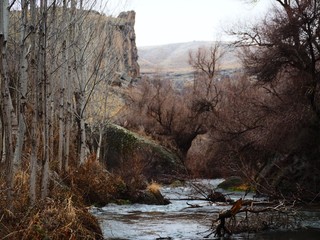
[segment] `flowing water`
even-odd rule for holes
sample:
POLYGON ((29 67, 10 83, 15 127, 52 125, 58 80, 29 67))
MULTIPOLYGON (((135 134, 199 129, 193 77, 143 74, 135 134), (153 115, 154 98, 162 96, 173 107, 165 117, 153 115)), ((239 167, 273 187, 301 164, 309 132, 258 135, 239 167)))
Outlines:
MULTIPOLYGON (((211 204, 207 201, 203 200, 203 196, 194 187, 197 182, 194 182, 190 185, 175 187, 163 187, 161 190, 162 194, 172 202, 168 205, 149 205, 141 204, 123 205, 109 204, 102 208, 93 208, 92 212, 99 220, 103 233, 105 239, 112 240, 158 240, 162 239, 173 240, 193 240, 202 239, 210 233, 210 227, 213 219, 215 219, 220 211, 230 208, 230 205, 220 204, 211 204)), ((320 211, 308 211, 301 212, 304 219, 302 229, 293 231, 279 231, 260 233, 256 235, 240 234, 220 239, 247 239, 270 240, 291 240, 320 239, 320 211)), ((218 179, 216 180, 200 180, 202 189, 214 189, 222 180, 218 179)), ((243 196, 243 193, 237 192, 233 192, 228 196, 232 199, 236 200, 243 196)), ((211 235, 208 239, 218 239, 211 235)), ((254 197, 249 194, 246 199, 254 197)))

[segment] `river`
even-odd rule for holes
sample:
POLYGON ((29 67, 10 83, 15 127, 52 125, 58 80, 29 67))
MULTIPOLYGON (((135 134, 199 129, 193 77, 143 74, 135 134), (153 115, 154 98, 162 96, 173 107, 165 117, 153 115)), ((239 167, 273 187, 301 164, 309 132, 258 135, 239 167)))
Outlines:
MULTIPOLYGON (((168 205, 148 205, 142 204, 122 205, 110 204, 101 208, 93 208, 92 212, 99 220, 103 233, 105 239, 112 240, 155 240, 159 239, 176 240, 195 240, 202 239, 210 233, 210 227, 213 219, 215 219, 220 211, 230 208, 230 205, 218 203, 213 204, 201 199, 202 197, 192 186, 199 183, 206 189, 210 188, 214 189, 223 179, 217 179, 215 180, 202 180, 194 181, 190 184, 175 187, 165 186, 161 188, 162 194, 172 202, 168 205), (197 206, 196 208, 190 207, 190 205, 197 206)), ((225 239, 233 239, 237 240, 242 239, 275 240, 291 240, 320 239, 320 210, 309 210, 300 212, 303 219, 300 230, 284 231, 270 231, 257 234, 235 234, 230 237, 225 239)), ((231 199, 236 200, 243 196, 243 192, 233 192, 228 195, 231 199)), ((252 194, 247 194, 246 199, 253 198, 252 194)), ((211 235, 208 239, 218 239, 211 235)))

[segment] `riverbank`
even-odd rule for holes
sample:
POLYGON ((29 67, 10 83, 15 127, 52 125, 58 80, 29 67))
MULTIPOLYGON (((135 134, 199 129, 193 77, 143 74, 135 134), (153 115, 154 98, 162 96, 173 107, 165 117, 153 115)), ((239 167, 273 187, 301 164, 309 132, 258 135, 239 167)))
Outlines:
MULTIPOLYGON (((20 172, 16 174, 15 183, 14 200, 12 209, 6 209, 4 183, 4 179, 0 179, 0 239, 110 239, 114 238, 135 239, 155 239, 161 237, 170 237, 174 239, 202 239, 212 228, 212 224, 221 211, 230 209, 230 203, 244 196, 245 192, 229 191, 220 189, 223 194, 231 200, 225 203, 218 202, 214 203, 206 200, 203 192, 218 188, 217 187, 224 179, 177 182, 168 186, 161 186, 157 184, 152 184, 147 188, 145 181, 126 183, 120 176, 108 173, 99 162, 90 162, 61 176, 52 172, 49 197, 37 202, 34 206, 29 206, 28 187, 29 176, 27 172, 20 172), (158 205, 150 205, 151 196, 142 189, 154 192, 155 200, 161 200, 158 205), (142 196, 149 198, 144 203, 142 196), (167 199, 171 202, 165 201, 161 201, 167 199)), ((303 212, 304 220, 302 227, 310 232, 310 229, 320 229, 320 209, 316 207, 311 210, 307 209, 303 212)), ((249 193, 244 197, 249 200, 254 198, 253 193, 249 193)))
MULTIPOLYGON (((107 172, 104 166, 96 161, 88 161, 87 163, 75 169, 70 168, 68 172, 60 175, 52 171, 50 179, 50 193, 45 199, 39 200, 33 205, 30 205, 29 192, 29 173, 26 171, 20 171, 15 174, 15 183, 13 191, 14 199, 11 205, 11 209, 7 208, 5 181, 4 176, 0 176, 0 239, 65 239, 92 239, 99 240, 104 238, 98 220, 89 210, 93 206, 104 206, 109 203, 126 204, 145 201, 163 204, 167 203, 160 193, 157 184, 150 185, 148 189, 146 184, 143 180, 128 183, 124 181, 120 175, 115 175, 107 172), (147 189, 145 192, 141 189, 147 189)), ((36 192, 40 195, 40 190, 36 192)))

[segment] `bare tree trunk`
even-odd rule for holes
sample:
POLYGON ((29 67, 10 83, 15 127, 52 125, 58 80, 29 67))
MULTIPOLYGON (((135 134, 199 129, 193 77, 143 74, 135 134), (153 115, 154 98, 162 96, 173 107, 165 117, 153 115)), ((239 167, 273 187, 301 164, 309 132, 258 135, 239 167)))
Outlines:
POLYGON ((12 194, 14 185, 14 167, 13 160, 12 131, 12 119, 11 106, 10 102, 11 100, 9 88, 9 83, 7 57, 7 47, 6 45, 8 37, 9 15, 9 0, 3 0, 0 4, 0 48, 1 52, 0 59, 1 88, 1 92, 2 108, 1 108, 3 119, 3 125, 5 137, 5 144, 6 152, 5 158, 6 168, 7 202, 7 206, 10 210, 12 207, 12 202, 13 198, 12 194))
POLYGON ((0 162, 1 164, 4 160, 4 134, 3 119, 2 112, 0 109, 0 162))
MULTIPOLYGON (((65 171, 66 166, 65 161, 66 161, 65 156, 66 138, 65 140, 66 132, 66 118, 65 93, 66 88, 65 87, 66 79, 68 72, 67 66, 68 62, 67 55, 67 32, 64 31, 62 34, 62 65, 63 63, 62 70, 60 80, 59 93, 60 97, 59 112, 59 136, 58 153, 59 171, 65 171)), ((63 29, 67 29, 67 20, 68 22, 67 13, 67 0, 63 0, 63 8, 62 19, 63 29)))
MULTIPOLYGON (((1 57, 1 65, 0 69, 2 80, 1 86, 2 102, 3 125, 4 129, 5 139, 4 138, 5 144, 5 149, 6 147, 5 153, 6 173, 7 195, 7 205, 10 210, 13 201, 12 194, 14 183, 14 165, 13 161, 12 128, 12 123, 10 106, 9 102, 10 98, 9 97, 10 93, 9 88, 9 81, 7 73, 6 59, 6 53, 2 52, 1 57)), ((3 46, 3 39, 0 35, 0 45, 3 46)), ((1 51, 5 51, 4 49, 1 51)))
MULTIPOLYGON (((86 157, 87 148, 86 141, 85 117, 85 106, 86 102, 85 95, 85 90, 87 82, 86 79, 86 67, 85 56, 86 50, 91 39, 87 40, 83 30, 83 21, 78 22, 77 29, 77 39, 76 39, 78 47, 81 50, 74 53, 75 54, 76 68, 78 79, 78 89, 75 94, 76 102, 76 111, 78 122, 78 127, 80 140, 78 148, 79 154, 79 161, 80 165, 85 163, 86 157)), ((83 3, 84 2, 80 1, 80 14, 83 14, 83 3)))
POLYGON ((38 156, 37 153, 39 142, 39 137, 37 133, 38 127, 38 112, 37 105, 38 107, 37 98, 38 94, 37 87, 38 80, 36 72, 37 71, 36 60, 36 49, 35 45, 36 41, 36 28, 35 30, 36 22, 36 0, 30 0, 30 14, 32 30, 30 36, 31 41, 30 56, 30 68, 31 90, 32 88, 31 95, 32 116, 31 131, 31 145, 30 168, 30 187, 29 192, 30 200, 30 204, 33 205, 35 204, 37 196, 36 193, 37 171, 37 160, 38 156))
POLYGON ((103 107, 103 116, 101 121, 99 125, 99 137, 97 150, 96 157, 97 160, 100 160, 101 156, 102 139, 105 131, 108 119, 108 109, 107 109, 109 93, 110 93, 109 90, 110 83, 106 82, 105 85, 105 90, 103 94, 105 95, 103 107))
POLYGON ((79 153, 80 159, 80 165, 85 163, 86 155, 86 132, 85 128, 84 109, 84 101, 85 103, 84 90, 83 92, 81 88, 79 91, 80 92, 75 93, 76 104, 77 120, 79 132, 80 141, 79 145, 80 155, 79 153))
POLYGON ((26 128, 25 119, 25 110, 27 94, 27 88, 28 76, 27 72, 28 68, 26 39, 27 37, 27 26, 28 22, 27 18, 28 10, 28 1, 22 0, 21 3, 21 18, 20 23, 21 27, 20 38, 20 69, 18 89, 19 98, 18 99, 18 128, 16 144, 14 155, 14 161, 15 169, 20 168, 21 162, 21 158, 23 147, 26 128))
MULTIPOLYGON (((80 164, 84 164, 87 156, 86 153, 87 148, 86 141, 86 136, 85 121, 84 117, 85 113, 85 86, 86 66, 84 58, 84 52, 80 54, 80 56, 79 63, 81 67, 80 72, 80 96, 79 100, 80 100, 79 104, 80 108, 79 114, 80 122, 80 164)), ((83 27, 81 23, 79 25, 79 32, 80 36, 85 34, 83 32, 83 27)), ((84 1, 80 0, 80 12, 82 12, 83 8, 83 2, 84 1)), ((83 44, 86 45, 87 43, 83 44)))
POLYGON ((71 98, 73 86, 70 84, 75 82, 75 64, 74 51, 73 47, 75 36, 75 25, 74 20, 76 13, 76 0, 71 0, 71 10, 68 16, 69 25, 68 29, 67 42, 68 49, 67 54, 68 55, 67 70, 68 76, 67 74, 68 81, 66 81, 66 109, 65 116, 66 120, 65 125, 65 148, 64 169, 67 172, 69 167, 70 151, 70 137, 72 122, 72 96, 71 98))
POLYGON ((98 144, 96 152, 96 160, 99 161, 101 157, 101 151, 102 141, 104 129, 103 126, 100 125, 99 131, 99 135, 98 144))
POLYGON ((69 167, 70 149, 70 137, 72 122, 72 117, 71 90, 71 80, 67 81, 67 88, 66 101, 67 105, 66 112, 66 117, 65 136, 65 153, 64 166, 64 170, 65 172, 68 171, 69 167))
POLYGON ((59 40, 58 20, 59 16, 57 14, 57 0, 52 0, 48 8, 51 11, 49 25, 47 31, 52 37, 47 37, 48 39, 52 39, 47 45, 50 49, 50 58, 49 60, 51 64, 48 65, 50 75, 49 76, 50 81, 48 95, 48 106, 50 110, 49 123, 49 159, 54 159, 56 153, 54 151, 54 142, 55 134, 53 125, 56 114, 55 115, 56 109, 55 103, 56 99, 56 95, 54 95, 55 89, 60 85, 55 81, 51 81, 54 77, 53 71, 58 68, 57 64, 58 64, 56 53, 57 53, 57 48, 59 40))
POLYGON ((47 21, 47 0, 41 0, 40 5, 40 12, 41 16, 39 34, 39 58, 38 69, 39 79, 41 82, 41 89, 39 107, 41 108, 42 126, 42 139, 43 145, 42 168, 41 191, 41 198, 43 199, 48 196, 49 176, 49 133, 50 129, 49 122, 49 108, 48 104, 50 103, 49 98, 49 87, 50 85, 47 77, 46 66, 46 51, 47 21))
MULTIPOLYGON (((86 137, 86 133, 85 120, 83 116, 81 116, 80 121, 80 126, 81 138, 80 157, 80 164, 84 164, 86 160, 87 156, 87 152, 86 137)), ((82 110, 83 108, 83 103, 82 105, 82 110)))

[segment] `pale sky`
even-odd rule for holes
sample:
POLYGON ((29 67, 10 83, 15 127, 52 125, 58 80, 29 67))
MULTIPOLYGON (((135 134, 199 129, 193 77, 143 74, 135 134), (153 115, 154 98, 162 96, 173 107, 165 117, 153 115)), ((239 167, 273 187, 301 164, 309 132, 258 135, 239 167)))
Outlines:
POLYGON ((134 10, 136 13, 136 21, 135 25, 136 39, 137 46, 145 46, 194 41, 202 41, 229 40, 223 30, 230 27, 238 22, 254 21, 258 18, 265 14, 270 7, 273 0, 260 0, 255 3, 247 3, 251 0, 123 0, 109 0, 110 4, 114 1, 118 9, 114 11, 114 15, 117 10, 134 10))

